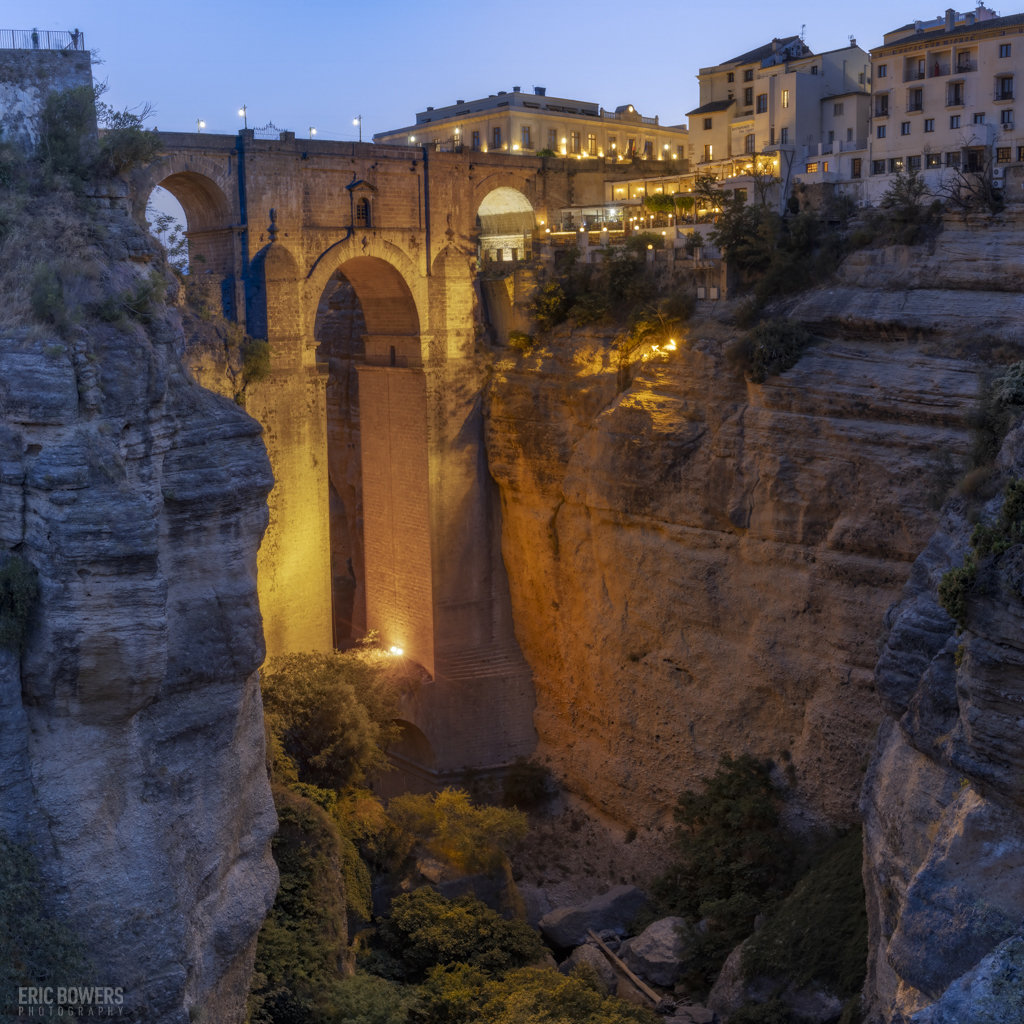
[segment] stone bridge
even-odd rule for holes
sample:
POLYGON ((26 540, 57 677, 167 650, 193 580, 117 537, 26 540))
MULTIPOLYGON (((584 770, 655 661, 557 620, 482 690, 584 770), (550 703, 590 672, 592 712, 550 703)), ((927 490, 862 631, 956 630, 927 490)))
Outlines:
POLYGON ((500 511, 483 448, 481 394, 487 360, 477 263, 481 248, 509 259, 530 257, 533 236, 557 209, 579 199, 579 186, 598 198, 603 174, 590 183, 566 162, 476 153, 444 153, 415 148, 299 140, 287 131, 274 141, 256 140, 251 129, 234 136, 164 134, 162 156, 134 175, 136 214, 142 218, 153 187, 165 186, 184 207, 192 272, 212 274, 220 283, 225 313, 271 345, 271 377, 248 394, 245 408, 262 423, 277 483, 270 499, 270 524, 259 555, 259 590, 269 655, 346 646, 368 628, 426 669, 432 679, 403 698, 405 734, 396 754, 410 774, 433 784, 467 767, 485 771, 531 752, 534 744, 532 678, 514 635, 507 581, 500 551, 500 511))

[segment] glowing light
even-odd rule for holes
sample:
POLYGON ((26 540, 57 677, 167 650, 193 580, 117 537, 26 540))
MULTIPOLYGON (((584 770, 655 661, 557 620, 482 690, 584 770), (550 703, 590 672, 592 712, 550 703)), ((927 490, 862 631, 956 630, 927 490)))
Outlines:
POLYGON ((409 139, 410 139, 410 143, 415 142, 415 136, 410 136, 409 139))
POLYGON ((676 351, 677 347, 676 343, 674 339, 670 339, 668 343, 664 346, 666 351, 676 351))
POLYGON ((563 137, 561 140, 561 142, 564 146, 565 143, 566 145, 567 139, 563 137))
POLYGON ((402 648, 398 646, 391 646, 389 651, 392 655, 399 656, 403 655, 404 652, 402 648))
POLYGON ((519 144, 514 144, 513 146, 513 150, 519 150, 520 147, 519 144))
POLYGON ((245 108, 240 108, 238 112, 238 116, 245 116, 245 108))
POLYGON ((205 121, 200 119, 197 123, 199 128, 201 129, 207 126, 205 121))
POLYGON ((354 118, 352 123, 354 124, 352 125, 358 125, 359 123, 359 118, 354 118))

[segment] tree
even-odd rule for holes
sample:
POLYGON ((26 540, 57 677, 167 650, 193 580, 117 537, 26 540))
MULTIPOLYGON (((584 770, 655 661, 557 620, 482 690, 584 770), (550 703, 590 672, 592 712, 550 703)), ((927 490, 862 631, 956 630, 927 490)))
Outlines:
POLYGON ((771 187, 782 184, 782 179, 777 173, 777 165, 776 158, 758 155, 754 157, 753 165, 750 171, 750 175, 758 203, 763 206, 767 205, 768 192, 771 187))
POLYGON ((946 167, 936 190, 936 195, 952 208, 967 213, 977 209, 984 209, 993 214, 1001 211, 1006 203, 1002 190, 994 186, 992 172, 992 154, 986 147, 980 167, 964 170, 960 165, 946 167))
POLYGON ((917 220, 921 211, 923 197, 928 194, 927 185, 921 173, 912 168, 906 172, 899 170, 881 199, 881 207, 892 210, 902 220, 913 221, 917 220))
POLYGON ((719 208, 723 201, 723 195, 717 178, 712 174, 698 174, 695 180, 693 193, 698 206, 708 206, 714 209, 719 208))

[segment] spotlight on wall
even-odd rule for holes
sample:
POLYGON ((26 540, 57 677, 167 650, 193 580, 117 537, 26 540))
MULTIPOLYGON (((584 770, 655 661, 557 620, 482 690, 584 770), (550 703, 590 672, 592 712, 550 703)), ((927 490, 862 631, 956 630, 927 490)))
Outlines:
POLYGON ((396 645, 394 645, 389 648, 389 653, 395 656, 401 656, 404 652, 402 648, 396 645))

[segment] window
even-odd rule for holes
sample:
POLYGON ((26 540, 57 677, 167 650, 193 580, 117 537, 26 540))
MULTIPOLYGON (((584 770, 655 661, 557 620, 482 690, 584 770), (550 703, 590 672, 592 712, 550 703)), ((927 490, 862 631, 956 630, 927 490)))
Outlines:
POLYGON ((901 122, 901 136, 907 136, 911 134, 911 122, 901 122))
POLYGON ((959 167, 961 162, 961 154, 957 152, 946 153, 946 167, 959 167))
POLYGON ((363 227, 372 227, 370 200, 364 197, 356 201, 356 225, 363 227))
POLYGON ((806 173, 816 173, 818 170, 818 163, 816 162, 806 163, 806 173))
POLYGON ((744 102, 743 100, 745 106, 752 106, 754 101, 753 98, 753 87, 748 87, 744 89, 744 102))
POLYGON ((874 160, 872 164, 872 174, 885 174, 885 160, 874 160))
POLYGON ((644 147, 644 154, 645 158, 651 158, 653 149, 653 144, 651 140, 645 140, 644 147))
POLYGON ((763 113, 767 112, 767 93, 757 95, 756 110, 757 113, 763 113))
POLYGON ((703 162, 711 162, 713 158, 713 149, 712 144, 705 144, 703 152, 703 162))
POLYGON ((1000 117, 1001 123, 1005 125, 1007 124, 1011 125, 1014 123, 1013 110, 1011 109, 1005 109, 1000 112, 1000 117))
POLYGON ((925 165, 926 169, 937 168, 941 167, 941 158, 940 154, 927 154, 925 157, 925 165))
POLYGON ((1011 56, 1011 44, 1000 44, 999 51, 999 58, 1007 58, 1011 56))
POLYGON ((1011 100, 1013 97, 1013 77, 1002 77, 998 79, 998 93, 997 98, 1000 100, 1011 100))
POLYGON ((951 83, 948 88, 947 106, 960 106, 964 105, 964 83, 951 83))
POLYGON ((985 112, 977 112, 973 114, 973 124, 985 124, 985 112))
POLYGON ((853 128, 847 128, 846 141, 853 141, 853 128))
MULTIPOLYGON (((548 129, 547 134, 547 148, 553 151, 557 151, 558 145, 558 135, 556 129, 548 129)), ((614 135, 611 139, 611 142, 614 143, 614 135)))
POLYGON ((822 167, 823 165, 823 171, 827 173, 829 170, 829 163, 828 161, 824 161, 822 167))
POLYGON ((472 132, 472 148, 475 152, 480 150, 480 134, 479 130, 477 130, 472 132))
POLYGON ((745 69, 744 72, 744 76, 743 81, 748 82, 753 81, 754 77, 753 69, 745 69))
POLYGON ((828 138, 827 140, 830 145, 834 142, 834 131, 830 130, 828 133, 828 138))
POLYGON ((588 153, 592 156, 596 156, 598 151, 597 146, 597 138, 596 134, 588 134, 588 153))
POLYGON ((789 143, 789 130, 788 126, 781 129, 780 136, 780 144, 785 145, 789 143))
POLYGON ((924 124, 924 132, 926 133, 935 132, 935 123, 934 119, 925 119, 924 124))
POLYGON ((818 66, 812 66, 809 72, 813 75, 817 75, 818 73, 818 66))
POLYGON ((878 139, 884 139, 886 136, 886 125, 879 125, 876 130, 876 134, 878 139))
POLYGON ((898 157, 889 159, 889 173, 898 173, 903 171, 904 167, 904 161, 902 157, 898 157))
POLYGON ((909 91, 907 111, 921 111, 923 108, 923 89, 913 89, 909 91))
POLYGON ((627 152, 630 157, 634 156, 636 151, 635 140, 634 138, 628 138, 627 143, 627 152))
POLYGON ((889 98, 887 94, 883 94, 876 97, 875 116, 886 117, 889 113, 889 98))
POLYGON ((960 123, 961 119, 960 115, 954 115, 950 117, 950 129, 956 130, 960 128, 960 123))
POLYGON ((853 158, 851 161, 851 178, 858 179, 862 176, 862 158, 853 158))
POLYGON ((1017 162, 1024 162, 1024 146, 1018 146, 1017 151, 1017 162))
POLYGON ((844 112, 844 103, 835 103, 833 111, 834 116, 842 116, 844 112))
POLYGON ((876 78, 883 78, 887 77, 887 64, 881 64, 877 66, 876 73, 876 78))
POLYGON ((774 146, 775 142, 775 130, 773 126, 769 132, 769 144, 774 146))
POLYGON ((525 150, 533 148, 532 143, 532 134, 531 127, 525 125, 521 127, 521 147, 525 150))
POLYGON ((861 85, 865 84, 865 74, 866 73, 862 72, 858 74, 859 84, 862 84, 861 85))
POLYGON ((781 91, 781 104, 784 109, 789 107, 789 89, 785 89, 781 91))
POLYGON ((908 171, 921 171, 921 158, 918 154, 917 156, 909 156, 907 159, 908 171))
POLYGON ((501 148, 501 127, 494 127, 492 134, 492 148, 496 150, 501 148))
POLYGON ((703 119, 703 129, 708 130, 712 129, 713 119, 709 117, 703 119))
POLYGON ((973 70, 972 64, 969 51, 962 51, 957 54, 957 73, 967 72, 973 70))
POLYGON ((1009 163, 1011 159, 1011 147, 999 147, 996 151, 996 163, 1009 163))
POLYGON ((579 154, 581 149, 581 134, 578 132, 571 132, 571 153, 575 154, 579 154))
POLYGON ((747 154, 753 154, 755 151, 755 135, 752 133, 745 136, 745 145, 744 152, 747 154))
POLYGON ((737 188, 735 191, 735 196, 736 200, 743 203, 747 203, 747 189, 743 188, 737 188))
POLYGON ((727 75, 727 82, 732 84, 735 80, 734 72, 729 72, 727 75))

